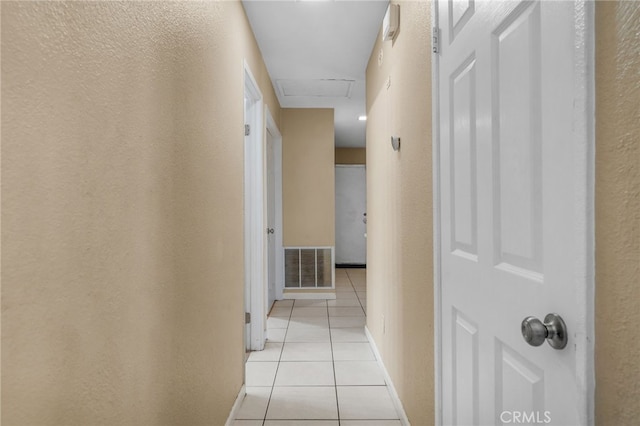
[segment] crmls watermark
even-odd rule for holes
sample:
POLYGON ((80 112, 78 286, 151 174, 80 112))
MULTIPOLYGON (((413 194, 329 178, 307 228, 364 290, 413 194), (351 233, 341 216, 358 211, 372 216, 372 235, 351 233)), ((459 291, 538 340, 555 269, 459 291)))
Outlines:
POLYGON ((529 412, 523 411, 503 411, 500 415, 500 420, 505 424, 547 424, 551 422, 551 413, 548 411, 541 412, 539 411, 533 411, 529 412))

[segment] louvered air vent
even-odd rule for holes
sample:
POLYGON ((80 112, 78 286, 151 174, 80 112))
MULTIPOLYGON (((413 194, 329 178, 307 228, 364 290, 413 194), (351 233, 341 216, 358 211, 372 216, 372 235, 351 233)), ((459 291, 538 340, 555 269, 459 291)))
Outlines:
POLYGON ((285 247, 285 288, 291 289, 296 288, 310 289, 317 288, 333 288, 333 247, 285 247))

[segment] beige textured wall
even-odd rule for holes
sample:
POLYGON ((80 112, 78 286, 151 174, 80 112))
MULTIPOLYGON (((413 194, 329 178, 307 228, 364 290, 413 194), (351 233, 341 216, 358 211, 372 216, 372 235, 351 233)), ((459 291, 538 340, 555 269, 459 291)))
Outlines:
POLYGON ((356 165, 366 164, 366 148, 335 148, 335 164, 358 164, 356 165))
POLYGON ((335 246, 335 200, 334 139, 334 109, 304 109, 282 109, 281 122, 283 169, 283 245, 288 246, 335 246))
POLYGON ((431 109, 430 62, 430 5, 425 1, 400 2, 401 30, 395 41, 382 43, 378 37, 367 68, 367 211, 368 215, 367 232, 367 324, 400 397, 411 423, 415 425, 428 425, 434 422, 433 298, 431 109), (393 152, 389 139, 391 134, 401 136, 401 148, 399 152, 393 152), (381 47, 384 51, 382 65, 377 64, 381 47), (391 84, 388 90, 385 81, 390 76, 391 84), (383 315, 387 323, 383 332, 383 315))
POLYGON ((280 111, 240 2, 2 2, 2 425, 222 425, 243 381, 243 93, 242 62, 246 55, 277 120, 280 111))
POLYGON ((596 425, 637 425, 640 418, 640 344, 638 329, 640 317, 640 210, 640 2, 597 2, 596 11, 596 255, 596 354, 596 425))

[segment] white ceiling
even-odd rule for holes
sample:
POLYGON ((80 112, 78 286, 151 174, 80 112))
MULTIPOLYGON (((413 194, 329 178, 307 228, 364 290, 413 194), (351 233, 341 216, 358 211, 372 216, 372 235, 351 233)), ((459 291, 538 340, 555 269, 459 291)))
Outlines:
POLYGON ((245 10, 261 51, 282 108, 311 107, 335 108, 335 138, 337 147, 365 147, 365 122, 357 120, 360 115, 365 115, 365 73, 367 64, 387 6, 388 0, 316 1, 282 0, 278 1, 258 0, 242 0, 245 10))

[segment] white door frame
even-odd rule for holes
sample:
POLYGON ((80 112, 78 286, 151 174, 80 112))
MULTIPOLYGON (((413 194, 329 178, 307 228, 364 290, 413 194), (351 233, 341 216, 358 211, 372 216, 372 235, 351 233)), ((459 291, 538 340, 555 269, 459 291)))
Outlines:
POLYGON ((275 186, 275 234, 275 261, 276 265, 275 272, 275 278, 276 282, 275 293, 276 300, 283 300, 284 278, 284 259, 283 236, 282 203, 282 136, 274 119, 268 107, 265 104, 265 113, 266 131, 273 137, 273 162, 275 186))
POLYGON ((243 64, 244 86, 244 93, 250 97, 252 106, 248 110, 248 115, 245 106, 245 125, 250 125, 250 134, 245 138, 244 155, 244 240, 245 304, 248 304, 251 319, 249 350, 263 350, 265 341, 265 291, 267 280, 265 268, 266 227, 265 222, 265 182, 264 175, 265 139, 263 109, 263 98, 258 85, 245 59, 243 64))
MULTIPOLYGON (((594 214, 595 178, 595 5, 587 0, 575 0, 575 23, 574 27, 576 43, 574 53, 576 79, 573 117, 576 152, 580 153, 581 163, 586 165, 573 176, 574 182, 581 183, 575 195, 576 203, 584 206, 583 222, 575 224, 582 231, 581 240, 581 251, 576 257, 580 259, 576 267, 582 270, 582 280, 586 287, 580 297, 579 303, 585 303, 587 308, 586 330, 580 330, 586 337, 595 336, 594 330, 595 272, 595 218, 594 214)), ((432 56, 432 133, 433 209, 434 315, 435 425, 442 425, 442 407, 443 403, 442 386, 442 276, 440 250, 442 241, 440 206, 441 200, 440 171, 439 62, 439 54, 435 52, 432 56)), ((579 407, 585 416, 585 424, 593 425, 595 421, 594 394, 595 396, 594 343, 593 339, 589 342, 590 348, 585 359, 576 360, 580 364, 576 368, 584 379, 583 387, 587 392, 585 406, 579 407)), ((438 1, 431 4, 431 30, 439 28, 438 1)), ((433 32, 434 36, 440 38, 440 34, 433 32)))
MULTIPOLYGON (((441 257, 440 253, 441 245, 441 226, 440 207, 441 203, 440 184, 440 138, 439 89, 439 56, 436 52, 431 57, 432 117, 432 160, 433 204, 432 208, 433 222, 433 260, 434 282, 434 381, 435 425, 442 425, 442 351, 442 330, 441 317, 442 313, 441 300, 441 257)), ((436 29, 439 28, 438 1, 432 1, 431 8, 432 49, 434 38, 440 37, 436 29)))

